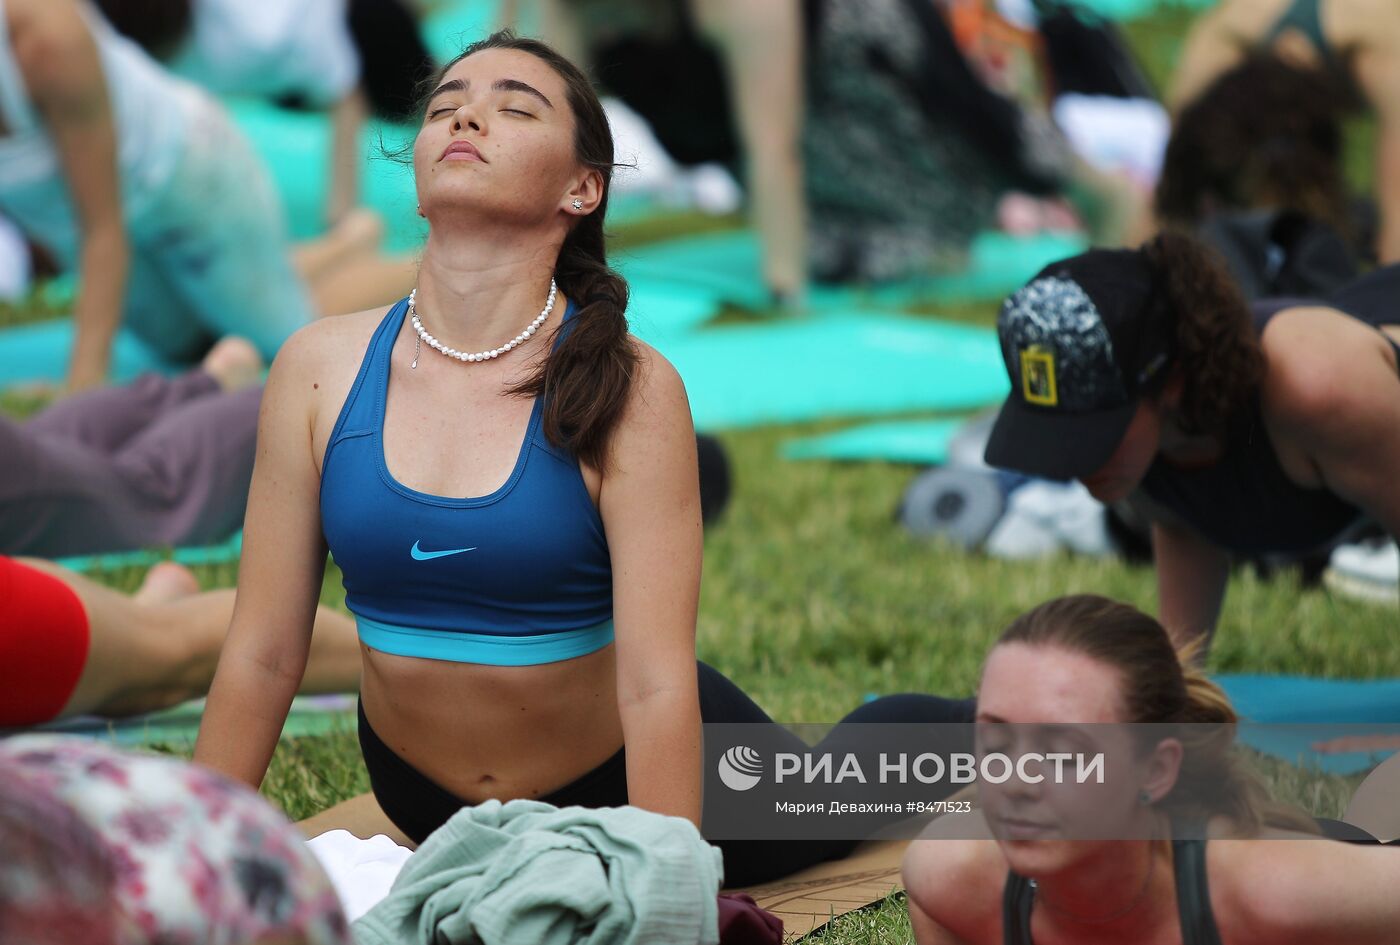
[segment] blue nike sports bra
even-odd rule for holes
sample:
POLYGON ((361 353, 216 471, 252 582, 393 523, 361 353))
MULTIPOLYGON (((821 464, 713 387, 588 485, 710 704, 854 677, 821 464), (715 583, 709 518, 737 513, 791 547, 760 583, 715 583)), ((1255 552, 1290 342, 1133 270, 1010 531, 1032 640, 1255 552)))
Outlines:
MULTIPOLYGON (((542 431, 542 399, 536 398, 513 472, 497 491, 477 498, 451 498, 418 492, 393 479, 384 460, 383 429, 391 353, 407 312, 406 299, 393 306, 376 330, 327 446, 322 467, 320 503, 324 534, 333 557, 343 572, 347 606, 356 617, 361 642, 373 649, 394 655, 495 665, 532 665, 580 657, 606 646, 613 639, 611 562, 600 516, 587 490, 576 457, 550 443, 542 431)), ((560 332, 567 331, 576 309, 569 303, 560 332)))

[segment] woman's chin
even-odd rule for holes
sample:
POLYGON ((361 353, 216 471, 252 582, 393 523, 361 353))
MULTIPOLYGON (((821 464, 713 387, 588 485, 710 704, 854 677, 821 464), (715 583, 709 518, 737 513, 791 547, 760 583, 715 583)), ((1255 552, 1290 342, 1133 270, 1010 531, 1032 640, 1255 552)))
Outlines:
POLYGON ((1025 840, 1003 839, 998 842, 1010 870, 1025 878, 1039 878, 1052 875, 1066 868, 1071 861, 1070 851, 1063 842, 1055 840, 1025 840))

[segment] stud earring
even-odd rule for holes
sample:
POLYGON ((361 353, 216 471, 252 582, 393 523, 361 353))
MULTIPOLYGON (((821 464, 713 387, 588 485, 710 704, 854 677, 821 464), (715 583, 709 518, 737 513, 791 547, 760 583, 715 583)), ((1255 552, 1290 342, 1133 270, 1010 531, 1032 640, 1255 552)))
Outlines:
POLYGON ((417 214, 421 217, 425 217, 425 215, 421 205, 418 205, 416 209, 417 214))
POLYGON ((1150 806, 1153 800, 1151 795, 1148 791, 1144 790, 1139 793, 1139 802, 1141 806, 1150 806))
POLYGON ((575 198, 572 202, 572 206, 574 210, 579 211, 583 210, 583 200, 575 198))

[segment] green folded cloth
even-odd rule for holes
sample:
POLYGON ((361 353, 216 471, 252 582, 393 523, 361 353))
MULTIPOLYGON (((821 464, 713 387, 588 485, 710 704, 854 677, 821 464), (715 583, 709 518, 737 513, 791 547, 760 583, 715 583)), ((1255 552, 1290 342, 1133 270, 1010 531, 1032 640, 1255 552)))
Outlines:
POLYGON ((465 945, 530 942, 534 945, 712 945, 719 942, 717 896, 722 879, 722 856, 689 821, 632 807, 592 809, 578 807, 560 808, 531 800, 491 801, 464 809, 426 839, 401 870, 388 896, 352 926, 356 945, 465 945))

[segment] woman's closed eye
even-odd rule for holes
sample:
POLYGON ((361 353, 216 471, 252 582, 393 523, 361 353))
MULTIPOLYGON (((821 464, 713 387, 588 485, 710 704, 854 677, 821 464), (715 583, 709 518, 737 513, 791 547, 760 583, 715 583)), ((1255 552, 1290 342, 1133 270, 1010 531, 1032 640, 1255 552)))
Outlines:
POLYGON ((523 110, 512 108, 503 108, 499 110, 502 113, 509 113, 519 115, 526 117, 536 117, 531 113, 523 110))
POLYGON ((433 119, 438 117, 441 115, 453 112, 456 110, 456 106, 442 106, 432 109, 428 114, 428 118, 433 119))

